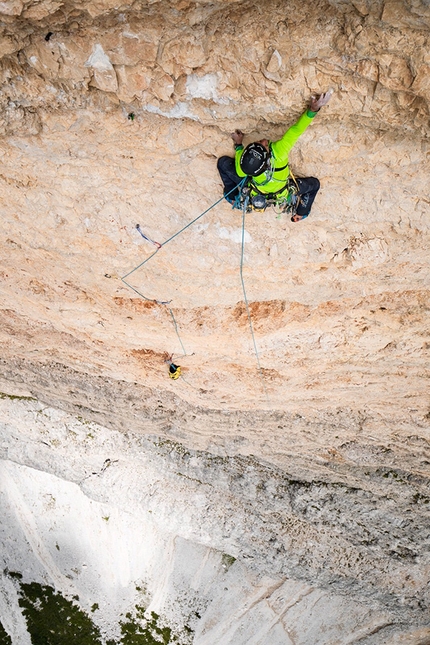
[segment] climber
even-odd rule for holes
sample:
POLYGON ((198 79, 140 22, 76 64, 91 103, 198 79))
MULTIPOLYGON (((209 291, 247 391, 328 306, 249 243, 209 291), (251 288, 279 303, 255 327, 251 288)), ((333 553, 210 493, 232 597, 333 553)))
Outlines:
POLYGON ((319 180, 313 177, 291 179, 288 161, 289 154, 293 146, 310 124, 320 108, 328 103, 332 94, 332 90, 317 96, 311 96, 309 107, 293 126, 288 129, 280 140, 272 142, 264 138, 243 148, 244 133, 238 130, 231 134, 235 149, 235 157, 223 156, 218 159, 217 167, 224 185, 224 194, 227 200, 234 205, 238 203, 239 191, 238 185, 245 177, 249 177, 245 184, 249 187, 251 204, 254 210, 264 211, 268 203, 274 203, 282 207, 288 207, 293 213, 290 221, 297 222, 307 217, 320 186, 319 180))
POLYGON ((174 379, 174 380, 178 379, 181 374, 181 367, 172 363, 171 363, 169 367, 169 374, 170 378, 174 379))
POLYGON ((175 380, 179 378, 181 374, 181 367, 178 365, 174 364, 172 360, 173 356, 174 355, 171 355, 165 354, 166 358, 165 358, 164 362, 168 363, 169 367, 169 375, 171 379, 175 380))

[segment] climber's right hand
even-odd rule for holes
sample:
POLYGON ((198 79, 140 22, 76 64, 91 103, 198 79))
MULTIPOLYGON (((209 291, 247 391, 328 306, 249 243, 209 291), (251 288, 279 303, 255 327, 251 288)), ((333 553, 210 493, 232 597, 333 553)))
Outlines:
POLYGON ((243 141, 244 134, 241 130, 237 129, 236 128, 235 132, 231 133, 231 137, 236 145, 241 145, 243 141))

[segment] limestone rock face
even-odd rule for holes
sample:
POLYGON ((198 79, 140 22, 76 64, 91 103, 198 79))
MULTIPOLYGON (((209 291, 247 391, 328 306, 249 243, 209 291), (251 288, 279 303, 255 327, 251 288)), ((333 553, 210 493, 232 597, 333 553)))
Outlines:
POLYGON ((14 645, 30 644, 30 633, 18 603, 19 585, 9 572, 22 570, 23 582, 50 585, 94 615, 103 642, 119 642, 124 614, 139 601, 160 616, 181 642, 205 645, 300 643, 424 644, 429 637, 429 341, 430 9, 426 0, 289 2, 93 1, 0 1, 0 193, 2 202, 0 344, 2 407, 2 531, 3 585, 1 626, 14 645), (290 164, 295 175, 318 177, 322 185, 309 218, 297 224, 271 210, 243 215, 224 201, 215 160, 234 151, 229 134, 237 127, 246 132, 245 143, 265 137, 276 141, 306 108, 310 95, 331 88, 335 93, 291 151, 290 164), (60 541, 71 530, 68 512, 77 525, 82 513, 87 521, 62 550, 60 541), (178 381, 169 379, 166 357, 172 355, 183 371, 178 381), (97 557, 96 536, 103 540, 105 559, 97 557), (37 504, 59 498, 49 512, 37 504), (149 540, 138 541, 141 526, 149 540))

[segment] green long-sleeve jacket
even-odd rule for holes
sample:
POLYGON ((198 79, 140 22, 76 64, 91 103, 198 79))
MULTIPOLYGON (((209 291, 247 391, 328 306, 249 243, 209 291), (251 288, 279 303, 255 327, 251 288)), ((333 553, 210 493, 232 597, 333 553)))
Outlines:
MULTIPOLYGON (((292 148, 298 139, 305 131, 312 121, 316 113, 309 110, 307 110, 298 120, 293 126, 288 129, 280 140, 273 142, 269 142, 269 148, 271 154, 269 168, 258 176, 252 178, 251 185, 256 188, 258 192, 266 194, 275 193, 277 199, 285 198, 288 194, 287 180, 290 174, 288 163, 289 155, 292 148)), ((240 160, 244 151, 244 145, 236 145, 235 164, 236 172, 241 177, 245 177, 245 173, 241 169, 240 164, 240 160)))

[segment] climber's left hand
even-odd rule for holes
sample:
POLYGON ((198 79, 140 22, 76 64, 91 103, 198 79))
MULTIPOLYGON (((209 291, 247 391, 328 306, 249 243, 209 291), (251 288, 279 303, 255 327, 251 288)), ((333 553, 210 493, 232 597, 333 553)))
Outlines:
POLYGON ((333 94, 333 90, 329 89, 328 91, 318 96, 312 95, 310 102, 310 111, 317 112, 322 107, 328 104, 333 94))

